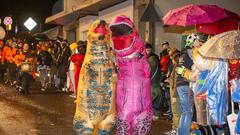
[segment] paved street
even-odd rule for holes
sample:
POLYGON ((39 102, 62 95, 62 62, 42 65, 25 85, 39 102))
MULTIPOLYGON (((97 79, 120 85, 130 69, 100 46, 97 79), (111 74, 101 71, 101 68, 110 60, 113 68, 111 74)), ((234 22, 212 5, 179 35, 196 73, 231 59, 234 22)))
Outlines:
MULTIPOLYGON (((73 115, 75 110, 74 101, 68 94, 55 92, 54 90, 50 90, 47 92, 41 92, 39 89, 38 83, 34 83, 34 87, 31 88, 30 95, 26 96, 21 95, 14 89, 1 84, 0 85, 0 135, 75 135, 75 132, 73 131, 72 124, 73 115)), ((163 132, 169 129, 170 127, 169 123, 164 120, 160 120, 153 123, 152 129, 149 135, 163 135, 163 132)))

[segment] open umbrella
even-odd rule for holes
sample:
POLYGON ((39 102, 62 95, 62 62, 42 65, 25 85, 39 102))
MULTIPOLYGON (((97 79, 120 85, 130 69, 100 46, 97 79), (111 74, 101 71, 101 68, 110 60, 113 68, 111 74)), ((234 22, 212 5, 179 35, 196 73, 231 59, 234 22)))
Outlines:
POLYGON ((199 48, 199 52, 202 56, 211 58, 230 59, 240 59, 240 31, 239 31, 233 30, 235 31, 230 31, 219 34, 211 38, 199 48))
POLYGON ((236 30, 240 27, 239 24, 240 26, 240 16, 232 12, 225 9, 226 14, 230 17, 226 18, 220 20, 213 23, 208 24, 204 24, 196 25, 196 27, 197 31, 207 34, 217 34, 222 33, 227 31, 236 30))
POLYGON ((212 24, 208 24, 198 25, 196 27, 197 31, 207 34, 219 34, 227 31, 236 30, 238 29, 240 21, 234 19, 228 18, 221 20, 216 22, 212 24))
POLYGON ((195 5, 191 4, 193 5, 188 5, 183 7, 171 10, 164 16, 163 21, 165 25, 171 25, 186 26, 190 26, 198 24, 201 24, 212 23, 221 19, 225 18, 229 17, 228 16, 223 8, 221 8, 215 5, 195 5))

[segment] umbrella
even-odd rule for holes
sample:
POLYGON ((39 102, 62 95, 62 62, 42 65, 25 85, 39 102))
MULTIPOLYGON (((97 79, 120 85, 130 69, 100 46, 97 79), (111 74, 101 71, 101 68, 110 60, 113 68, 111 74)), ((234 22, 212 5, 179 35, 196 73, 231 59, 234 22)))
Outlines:
POLYGON ((240 31, 239 31, 233 30, 235 31, 230 31, 219 34, 211 38, 199 48, 199 52, 202 56, 211 58, 230 59, 240 59, 240 31))
POLYGON ((223 8, 221 8, 215 5, 195 5, 191 4, 193 5, 188 5, 183 7, 171 10, 164 16, 163 21, 165 25, 171 25, 186 26, 190 26, 198 24, 201 24, 212 23, 221 19, 225 18, 229 17, 228 16, 223 8))
POLYGON ((212 24, 208 24, 198 25, 196 27, 197 31, 207 34, 219 34, 227 31, 236 30, 238 29, 239 21, 234 19, 228 18, 221 20, 216 22, 212 24))
POLYGON ((227 31, 236 30, 239 28, 240 18, 240 16, 232 12, 225 9, 225 11, 229 17, 227 18, 222 19, 213 23, 208 24, 204 24, 196 25, 196 27, 197 31, 207 34, 217 34, 222 33, 227 31))

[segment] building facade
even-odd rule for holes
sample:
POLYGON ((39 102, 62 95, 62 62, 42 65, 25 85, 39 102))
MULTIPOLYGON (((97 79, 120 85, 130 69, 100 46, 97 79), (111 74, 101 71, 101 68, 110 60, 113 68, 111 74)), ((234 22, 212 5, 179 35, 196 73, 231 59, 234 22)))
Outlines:
MULTIPOLYGON (((181 49, 181 45, 182 35, 173 33, 166 32, 166 30, 163 26, 162 22, 155 22, 153 28, 149 22, 141 22, 141 18, 149 2, 153 0, 63 0, 63 11, 56 14, 46 19, 46 23, 55 23, 63 26, 63 37, 67 39, 72 42, 80 40, 86 40, 87 31, 93 21, 97 19, 103 19, 109 22, 117 15, 123 14, 129 17, 134 20, 135 25, 138 29, 140 34, 145 42, 152 42, 155 46, 155 52, 160 53, 160 44, 165 41, 168 41, 172 47, 177 47, 175 48, 181 49), (152 33, 155 33, 154 40, 152 40, 152 33)), ((163 17, 169 10, 180 7, 190 4, 214 4, 222 7, 232 11, 236 13, 240 14, 240 0, 154 0, 155 7, 160 17, 163 17)))
POLYGON ((63 11, 57 13, 47 18, 46 19, 46 23, 54 23, 62 26, 63 28, 63 38, 68 40, 71 42, 75 42, 81 40, 86 40, 87 36, 87 32, 91 24, 97 19, 103 19, 109 23, 113 18, 117 15, 123 14, 133 19, 133 10, 134 12, 133 4, 133 0, 63 0, 63 11))

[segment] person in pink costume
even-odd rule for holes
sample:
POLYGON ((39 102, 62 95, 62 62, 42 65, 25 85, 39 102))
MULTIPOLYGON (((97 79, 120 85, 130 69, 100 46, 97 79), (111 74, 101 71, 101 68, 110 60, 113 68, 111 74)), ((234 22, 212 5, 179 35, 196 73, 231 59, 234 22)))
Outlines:
POLYGON ((110 25, 110 28, 112 32, 113 48, 116 55, 117 60, 118 72, 118 76, 116 92, 116 97, 117 125, 117 135, 146 135, 149 131, 151 127, 152 117, 152 107, 150 79, 150 69, 147 60, 147 55, 145 50, 145 46, 136 29, 132 21, 128 17, 121 15, 114 18, 110 25))

